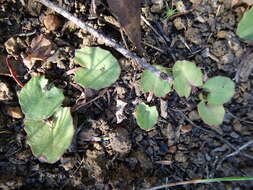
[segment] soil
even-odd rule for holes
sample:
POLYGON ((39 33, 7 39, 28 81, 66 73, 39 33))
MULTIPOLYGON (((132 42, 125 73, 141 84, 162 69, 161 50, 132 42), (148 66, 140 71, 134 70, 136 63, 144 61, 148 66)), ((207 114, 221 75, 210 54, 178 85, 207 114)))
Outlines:
MULTIPOLYGON (((0 7, 0 52, 1 60, 9 54, 19 58, 28 51, 32 39, 42 33, 51 39, 58 51, 57 58, 49 63, 36 66, 31 71, 27 71, 19 78, 23 83, 27 82, 31 77, 39 73, 44 75, 58 87, 64 89, 64 95, 68 98, 65 102, 66 106, 74 107, 82 100, 88 102, 99 96, 96 100, 76 110, 73 114, 76 124, 76 134, 72 145, 59 161, 54 164, 42 163, 33 155, 26 141, 26 134, 24 130, 24 117, 19 106, 17 94, 21 89, 9 75, 0 75, 0 188, 4 190, 11 189, 68 189, 103 190, 118 189, 122 190, 143 189, 167 183, 199 178, 209 178, 231 176, 253 176, 253 147, 248 147, 240 153, 225 159, 225 157, 253 138, 253 74, 246 69, 253 61, 247 57, 252 56, 252 46, 240 40, 235 33, 237 25, 246 8, 241 6, 230 8, 230 1, 215 1, 203 0, 193 6, 191 1, 183 0, 186 10, 191 10, 181 14, 175 15, 168 19, 164 19, 165 9, 156 5, 157 1, 145 1, 142 5, 142 14, 150 23, 160 35, 142 21, 142 39, 145 52, 144 57, 149 63, 172 67, 176 60, 186 60, 193 61, 203 70, 206 78, 218 75, 226 76, 236 80, 236 94, 230 102, 225 104, 226 112, 224 123, 217 127, 209 127, 200 120, 196 112, 196 106, 199 98, 193 95, 187 99, 178 97, 177 93, 171 93, 163 98, 150 97, 139 90, 138 85, 142 69, 110 48, 103 46, 99 40, 74 26, 69 21, 58 15, 60 27, 53 27, 52 31, 46 31, 43 21, 43 16, 51 14, 51 10, 32 0, 1 0, 0 7), (104 90, 96 91, 89 89, 78 89, 73 82, 73 76, 65 73, 75 67, 73 59, 75 49, 86 46, 100 46, 110 50, 118 59, 121 65, 122 71, 120 79, 110 87, 104 90), (133 115, 135 106, 140 100, 147 102, 147 98, 149 104, 158 106, 160 114, 159 121, 154 130, 147 132, 138 127, 133 115), (117 106, 118 102, 125 106, 118 123, 117 106), (13 37, 8 46, 4 43, 13 37)), ((94 19, 90 19, 90 1, 72 0, 54 1, 73 14, 124 46, 117 22, 112 16, 106 4, 97 6, 97 12, 101 17, 94 19)), ((173 189, 218 190, 230 189, 237 190, 253 189, 253 182, 228 182, 226 183, 202 184, 173 187, 173 189)), ((170 6, 172 1, 167 1, 170 6)), ((21 58, 19 64, 23 64, 21 58)))

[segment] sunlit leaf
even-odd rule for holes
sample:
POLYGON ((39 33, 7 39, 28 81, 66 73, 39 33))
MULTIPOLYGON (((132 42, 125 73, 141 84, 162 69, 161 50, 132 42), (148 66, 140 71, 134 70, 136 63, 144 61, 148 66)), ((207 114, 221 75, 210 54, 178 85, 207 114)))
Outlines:
POLYGON ((62 103, 64 99, 64 96, 62 90, 57 88, 53 86, 48 85, 48 80, 43 76, 38 76, 40 77, 35 77, 29 80, 29 81, 22 89, 19 94, 19 102, 22 110, 26 117, 26 118, 35 119, 45 119, 51 116, 55 111, 62 103))
POLYGON ((222 104, 227 102, 231 99, 235 92, 235 85, 233 81, 230 78, 219 76, 209 79, 203 86, 204 90, 205 90, 209 92, 207 99, 209 104, 222 104))
MULTIPOLYGON (((152 72, 148 70, 145 70, 142 74, 140 85, 142 89, 145 93, 150 92, 154 93, 154 95, 158 97, 162 97, 164 96, 171 91, 171 84, 170 84, 166 81, 161 79, 158 77, 152 72)), ((165 73, 170 74, 170 73, 167 68, 160 66, 155 66, 156 68, 165 73)))
POLYGON ((140 103, 137 107, 135 111, 135 115, 137 122, 138 125, 143 129, 147 131, 152 129, 157 122, 158 118, 158 112, 155 106, 151 107, 143 103, 140 103))
POLYGON ((46 120, 26 119, 25 122, 25 131, 27 134, 27 142, 30 146, 34 155, 41 161, 47 162, 49 163, 53 163, 60 159, 60 158, 70 145, 73 137, 74 131, 73 121, 70 112, 70 108, 64 108, 60 107, 58 109, 50 120, 46 120))
POLYGON ((200 116, 205 123, 211 126, 216 125, 218 125, 222 123, 224 118, 225 112, 223 105, 213 105, 205 104, 204 102, 200 102, 197 107, 198 107, 198 111, 200 116))
POLYGON ((119 77, 121 69, 116 58, 108 51, 98 47, 86 47, 88 48, 83 48, 76 51, 75 60, 78 63, 83 67, 81 68, 76 71, 75 70, 75 75, 74 80, 81 85, 85 87, 96 89, 98 90, 99 89, 104 88, 109 86, 116 81, 119 77))
POLYGON ((193 62, 185 61, 178 61, 174 64, 173 69, 174 82, 173 85, 177 93, 182 97, 182 96, 189 97, 189 96, 191 92, 191 86, 202 86, 203 82, 203 75, 201 71, 193 62))
POLYGON ((253 40, 253 26, 252 28, 253 24, 253 7, 250 7, 252 8, 248 11, 244 13, 243 17, 239 23, 237 28, 236 33, 239 37, 245 40, 253 40))

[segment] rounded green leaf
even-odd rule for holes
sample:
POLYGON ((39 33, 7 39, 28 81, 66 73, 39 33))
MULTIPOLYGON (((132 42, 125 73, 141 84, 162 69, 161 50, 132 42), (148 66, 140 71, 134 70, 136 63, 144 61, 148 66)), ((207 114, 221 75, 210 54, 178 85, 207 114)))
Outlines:
POLYGON ((193 62, 187 61, 178 61, 174 64, 173 69, 174 82, 173 85, 180 97, 185 96, 186 98, 189 97, 191 90, 191 86, 202 86, 203 82, 203 75, 200 68, 197 67, 193 62))
MULTIPOLYGON (((142 89, 145 93, 150 92, 154 93, 154 95, 158 97, 162 97, 164 96, 171 91, 171 84, 166 81, 161 79, 158 77, 152 72, 148 70, 145 70, 142 74, 140 85, 142 89)), ((156 68, 165 73, 170 74, 167 68, 160 66, 155 66, 156 68)))
POLYGON ((135 115, 137 122, 137 123, 142 129, 147 130, 147 131, 152 129, 157 122, 158 118, 158 112, 155 106, 151 107, 143 103, 140 103, 137 107, 135 111, 135 115))
POLYGON ((200 116, 205 123, 211 126, 216 125, 218 125, 222 123, 224 118, 225 112, 223 105, 213 105, 205 104, 204 102, 200 102, 197 107, 198 107, 198 111, 200 116))
POLYGON ((84 68, 81 68, 76 71, 75 70, 75 75, 74 80, 81 85, 85 87, 96 89, 98 90, 99 89, 104 88, 109 86, 116 81, 119 77, 121 69, 116 58, 108 51, 98 47, 85 47, 87 48, 83 48, 76 51, 75 60, 84 68))
POLYGON ((191 92, 191 84, 190 86, 186 79, 178 77, 176 78, 174 78, 174 80, 173 85, 176 91, 180 97, 185 96, 186 98, 189 97, 189 96, 191 92))
POLYGON ((46 120, 26 119, 25 122, 25 131, 27 134, 27 142, 30 146, 34 155, 40 160, 49 163, 53 163, 60 159, 60 158, 70 145, 74 134, 74 130, 73 121, 70 112, 70 108, 64 108, 60 107, 55 113, 50 121, 46 120))
POLYGON ((53 86, 48 85, 48 80, 43 76, 37 76, 39 77, 34 77, 31 79, 29 81, 22 89, 19 94, 19 102, 22 110, 26 117, 26 118, 37 119, 45 119, 51 116, 55 111, 62 103, 64 99, 64 96, 62 90, 57 88, 53 86))
POLYGON ((253 24, 253 7, 251 7, 251 9, 249 11, 245 12, 242 18, 239 23, 237 28, 236 33, 240 38, 247 40, 253 40, 253 26, 252 28, 253 24))
POLYGON ((230 78, 219 76, 209 79, 204 85, 203 88, 209 93, 207 97, 208 104, 222 104, 227 102, 231 99, 235 92, 235 85, 233 81, 230 78))

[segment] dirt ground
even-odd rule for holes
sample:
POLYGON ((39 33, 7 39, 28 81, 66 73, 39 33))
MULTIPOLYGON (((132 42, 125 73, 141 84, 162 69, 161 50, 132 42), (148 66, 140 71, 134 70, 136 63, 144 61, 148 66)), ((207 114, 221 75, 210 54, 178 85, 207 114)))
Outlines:
MULTIPOLYGON (((11 189, 49 189, 122 190, 144 189, 167 183, 199 178, 209 178, 231 176, 253 176, 253 147, 248 147, 241 152, 231 157, 225 157, 235 151, 244 144, 253 139, 253 75, 243 76, 244 73, 239 73, 245 80, 236 82, 236 94, 230 102, 225 104, 226 112, 224 123, 216 128, 207 126, 199 119, 196 109, 198 97, 191 96, 187 99, 181 98, 174 92, 169 94, 164 98, 152 98, 148 104, 158 106, 160 114, 159 121, 154 130, 146 132, 138 127, 133 114, 136 103, 140 100, 147 101, 148 96, 139 90, 138 85, 142 69, 131 61, 126 59, 114 50, 103 45, 99 41, 89 34, 72 25, 69 21, 60 16, 61 24, 58 30, 48 33, 43 23, 43 16, 51 14, 51 10, 31 0, 0 0, 0 62, 4 65, 4 58, 9 54, 15 55, 22 67, 21 55, 25 54, 33 38, 44 32, 53 41, 58 53, 54 61, 42 65, 38 63, 30 72, 25 71, 20 80, 25 83, 33 75, 43 73, 58 87, 63 89, 66 97, 65 106, 74 107, 83 100, 87 102, 100 97, 72 113, 76 124, 76 134, 72 145, 60 160, 54 164, 43 163, 33 156, 29 147, 26 143, 23 121, 24 117, 20 111, 17 94, 21 89, 10 76, 0 75, 0 188, 4 190, 11 189), (78 89, 73 82, 73 76, 65 73, 75 67, 73 59, 75 49, 87 46, 100 46, 110 50, 119 60, 122 70, 120 79, 110 87, 100 91, 96 91, 89 89, 78 89), (123 121, 117 125, 116 113, 119 100, 127 103, 122 115, 123 121), (5 42, 11 38, 15 40, 6 48, 5 42)), ((243 14, 244 7, 240 6, 231 8, 228 0, 204 0, 193 6, 189 0, 183 0, 187 13, 175 15, 168 19, 163 18, 166 9, 158 6, 152 1, 146 0, 142 5, 142 14, 155 30, 142 21, 142 39, 145 52, 144 57, 149 63, 172 67, 176 60, 185 60, 194 61, 203 71, 207 77, 219 75, 226 76, 235 79, 243 63, 251 61, 252 46, 245 43, 237 37, 235 33, 237 25, 243 14)), ((90 0, 60 0, 55 2, 82 20, 90 24, 101 32, 123 44, 117 23, 106 6, 102 5, 96 8, 100 18, 90 19, 90 0)), ((173 187, 172 190, 209 190, 242 190, 253 189, 253 182, 229 182, 224 183, 202 184, 173 187)), ((170 6, 172 1, 167 1, 170 6)))

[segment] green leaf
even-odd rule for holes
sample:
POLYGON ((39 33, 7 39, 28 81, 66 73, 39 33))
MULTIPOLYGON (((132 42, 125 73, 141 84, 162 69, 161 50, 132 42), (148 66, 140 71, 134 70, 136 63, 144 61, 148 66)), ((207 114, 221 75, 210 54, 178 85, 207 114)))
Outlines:
MULTIPOLYGON (((145 70, 142 74, 141 80, 140 84, 142 89, 145 93, 150 92, 154 93, 154 95, 158 97, 162 97, 164 96, 171 91, 171 84, 170 84, 166 81, 161 79, 158 77, 152 72, 148 70, 145 70)), ((163 72, 167 74, 170 74, 167 68, 160 66, 154 66, 158 69, 163 72)))
POLYGON ((186 98, 189 97, 189 96, 191 92, 191 86, 202 86, 203 82, 203 75, 201 71, 193 62, 185 61, 178 61, 174 64, 173 69, 174 82, 173 84, 175 89, 179 95, 180 97, 185 96, 186 98))
POLYGON ((217 105, 225 103, 229 101, 233 96, 235 92, 235 85, 233 81, 230 78, 219 76, 209 79, 204 85, 203 88, 209 93, 207 97, 207 100, 209 104, 217 104, 217 105))
POLYGON ((62 103, 64 99, 64 96, 62 90, 52 86, 51 84, 51 88, 48 84, 48 80, 43 76, 38 76, 40 77, 34 77, 24 86, 19 94, 19 102, 22 110, 26 117, 26 118, 37 119, 45 119, 51 116, 55 111, 62 103))
POLYGON ((155 106, 151 107, 143 103, 140 103, 137 107, 135 112, 135 116, 137 121, 137 124, 143 129, 147 131, 152 129, 157 122, 158 118, 158 112, 155 106))
POLYGON ((34 155, 40 160, 49 163, 53 163, 60 159, 60 158, 70 145, 73 137, 74 131, 73 121, 70 112, 70 108, 64 108, 60 107, 55 113, 50 121, 31 119, 25 119, 25 130, 27 134, 27 142, 30 146, 34 155))
POLYGON ((205 123, 211 126, 216 125, 218 125, 222 123, 224 118, 225 112, 223 105, 213 105, 205 104, 204 102, 200 102, 197 107, 198 107, 198 111, 200 116, 205 123))
POLYGON ((245 12, 241 20, 238 25, 236 32, 237 35, 241 38, 245 40, 253 40, 253 27, 252 29, 253 23, 253 7, 251 7, 251 9, 249 11, 245 12))
POLYGON ((116 81, 119 77, 121 70, 117 60, 109 51, 102 49, 98 47, 88 47, 77 50, 76 53, 74 60, 78 62, 82 67, 76 71, 75 70, 75 75, 74 80, 81 85, 85 87, 96 89, 98 90, 99 89, 104 88, 109 86, 116 81))

